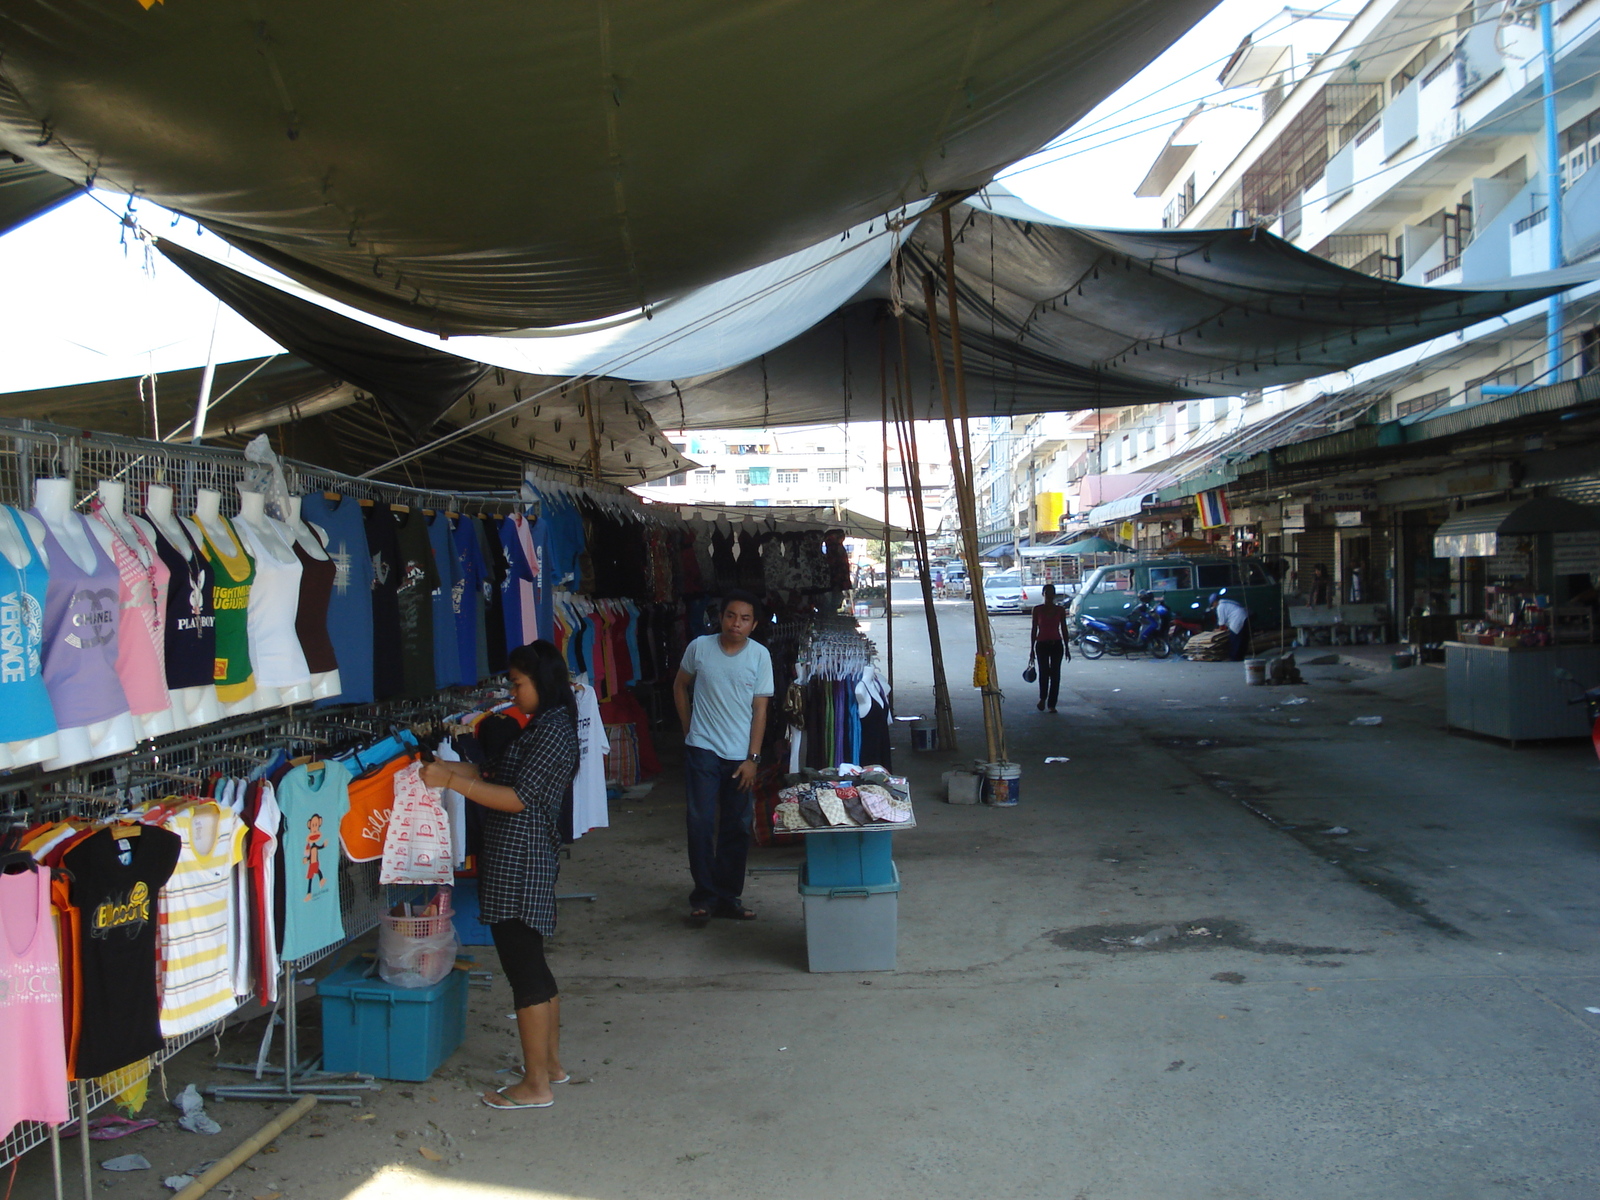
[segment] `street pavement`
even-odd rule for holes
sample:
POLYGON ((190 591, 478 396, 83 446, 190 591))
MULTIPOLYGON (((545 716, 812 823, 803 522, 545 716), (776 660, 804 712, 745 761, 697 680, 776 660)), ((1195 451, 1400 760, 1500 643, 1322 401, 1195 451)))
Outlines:
MULTIPOLYGON (((757 849, 745 898, 761 919, 689 929, 676 751, 664 743, 668 773, 573 847, 559 890, 598 893, 595 903, 565 903, 551 961, 564 990, 564 1059, 576 1080, 547 1112, 488 1112, 475 1098, 515 1056, 505 982, 473 993, 467 1043, 428 1084, 392 1084, 359 1115, 337 1108, 284 1134, 239 1194, 407 1200, 440 1191, 477 1197, 1058 1198, 1062 1200, 1591 1200, 1600 1194, 1597 1116, 1600 775, 1592 750, 1573 742, 1510 748, 1443 730, 1441 670, 1378 673, 1303 664, 1303 686, 1247 688, 1240 665, 1108 659, 1067 665, 1059 714, 1038 713, 1025 683, 1027 617, 995 618, 1010 757, 1022 766, 1021 803, 1013 809, 943 804, 939 775, 983 753, 968 605, 938 605, 961 742, 960 753, 914 755, 901 728, 894 765, 912 777, 918 826, 895 836, 901 879, 898 970, 881 974, 808 975, 793 847, 757 849)), ((925 627, 912 584, 898 580, 893 628, 899 713, 932 713, 925 627)), ((169 1090, 211 1078, 208 1051, 190 1050, 167 1068, 169 1090)), ((157 1176, 221 1153, 175 1132, 157 1176)), ((233 1141, 266 1119, 225 1105, 233 1141)), ((47 1195, 47 1174, 32 1162, 17 1194, 47 1195)), ((222 1056, 253 1057, 259 1030, 250 1026, 222 1056)), ((866 622, 882 649, 888 620, 866 622)))

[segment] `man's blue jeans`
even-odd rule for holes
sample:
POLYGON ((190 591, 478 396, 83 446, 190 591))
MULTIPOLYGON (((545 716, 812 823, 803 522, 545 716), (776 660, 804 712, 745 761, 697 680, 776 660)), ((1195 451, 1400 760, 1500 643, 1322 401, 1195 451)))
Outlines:
POLYGON ((689 863, 694 885, 690 898, 691 907, 717 909, 737 906, 742 895, 753 816, 753 792, 739 791, 733 778, 741 760, 727 760, 702 747, 684 746, 687 839, 689 863))

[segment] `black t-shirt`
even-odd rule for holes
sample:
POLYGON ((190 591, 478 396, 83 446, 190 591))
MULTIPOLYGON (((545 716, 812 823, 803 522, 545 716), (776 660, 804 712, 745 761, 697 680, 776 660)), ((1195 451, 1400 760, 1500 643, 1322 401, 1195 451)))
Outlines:
POLYGON ((373 655, 374 697, 378 700, 390 699, 403 693, 405 679, 400 650, 402 642, 399 594, 402 577, 401 552, 395 518, 388 505, 379 501, 365 512, 366 535, 373 566, 373 655))
POLYGON ((486 516, 474 522, 474 531, 479 541, 486 568, 483 589, 485 608, 485 635, 488 667, 492 674, 505 671, 508 651, 504 621, 504 602, 502 586, 507 576, 507 565, 498 530, 491 517, 486 516))
POLYGON ((436 690, 434 667, 432 593, 440 583, 425 518, 419 509, 397 514, 401 575, 398 597, 401 657, 403 670, 403 694, 410 696, 427 696, 436 690))
POLYGON ((62 867, 71 872, 70 901, 80 911, 79 962, 80 1029, 76 1057, 77 1078, 96 1078, 160 1051, 163 1043, 159 1022, 157 950, 157 894, 176 868, 183 841, 175 832, 144 825, 139 835, 120 843, 113 841, 111 828, 100 830, 69 849, 62 857, 62 867), (122 863, 118 851, 126 846, 130 862, 122 863))

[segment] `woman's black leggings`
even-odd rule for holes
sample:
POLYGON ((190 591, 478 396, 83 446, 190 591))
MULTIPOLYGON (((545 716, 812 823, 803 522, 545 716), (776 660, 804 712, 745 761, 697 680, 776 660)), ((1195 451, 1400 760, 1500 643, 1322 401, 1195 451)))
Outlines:
POLYGON ((1060 640, 1040 640, 1035 643, 1036 651, 1040 700, 1048 707, 1054 708, 1057 704, 1060 685, 1060 674, 1065 651, 1065 643, 1060 640))

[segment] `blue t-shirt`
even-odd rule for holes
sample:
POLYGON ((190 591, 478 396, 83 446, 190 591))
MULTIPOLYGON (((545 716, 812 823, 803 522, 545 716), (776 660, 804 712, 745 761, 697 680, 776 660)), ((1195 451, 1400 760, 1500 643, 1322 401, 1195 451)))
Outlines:
POLYGON ((727 760, 743 760, 749 754, 749 741, 753 719, 752 702, 755 696, 772 696, 775 690, 770 654, 766 647, 752 639, 735 655, 726 654, 720 644, 720 633, 698 637, 687 647, 681 668, 695 678, 688 745, 710 750, 727 760))
POLYGON ((349 807, 348 789, 351 773, 336 761, 326 761, 315 771, 305 764, 291 769, 276 786, 276 798, 284 816, 278 852, 285 866, 285 924, 281 957, 287 963, 314 953, 340 941, 344 937, 338 871, 340 852, 339 824, 349 807))
POLYGON ((506 573, 501 585, 504 627, 508 652, 535 639, 536 632, 523 630, 520 593, 521 581, 532 581, 534 577, 531 567, 522 551, 515 524, 509 517, 497 522, 500 547, 506 566, 506 573))
POLYGON ((307 494, 302 501, 302 518, 322 528, 328 534, 327 552, 337 571, 330 599, 327 626, 338 663, 342 692, 337 696, 318 702, 318 707, 333 704, 370 703, 374 700, 372 583, 373 569, 361 507, 355 499, 348 497, 330 503, 320 491, 307 494))
POLYGON ((449 519, 443 512, 436 512, 427 524, 428 536, 440 585, 431 594, 435 686, 441 688, 458 684, 469 685, 477 680, 462 676, 457 633, 459 613, 464 601, 462 586, 449 519))

